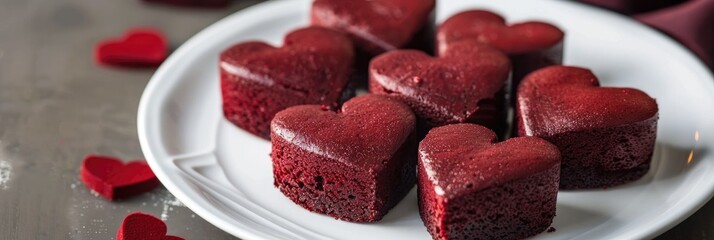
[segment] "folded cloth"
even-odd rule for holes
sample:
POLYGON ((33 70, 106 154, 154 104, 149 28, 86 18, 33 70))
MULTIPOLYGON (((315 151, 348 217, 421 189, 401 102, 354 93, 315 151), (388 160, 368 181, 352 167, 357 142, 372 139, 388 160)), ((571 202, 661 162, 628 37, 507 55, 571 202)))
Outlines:
POLYGON ((665 33, 677 40, 697 55, 706 64, 712 69, 714 69, 714 0, 581 0, 581 2, 592 4, 628 15, 665 33))

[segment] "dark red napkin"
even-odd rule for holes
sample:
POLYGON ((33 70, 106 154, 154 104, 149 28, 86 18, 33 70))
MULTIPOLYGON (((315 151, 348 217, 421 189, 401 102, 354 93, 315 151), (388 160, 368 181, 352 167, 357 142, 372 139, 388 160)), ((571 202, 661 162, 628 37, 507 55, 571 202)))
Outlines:
POLYGON ((712 69, 714 69, 714 0, 579 0, 582 2, 592 4, 628 15, 669 35, 680 42, 694 52, 706 64, 712 69))

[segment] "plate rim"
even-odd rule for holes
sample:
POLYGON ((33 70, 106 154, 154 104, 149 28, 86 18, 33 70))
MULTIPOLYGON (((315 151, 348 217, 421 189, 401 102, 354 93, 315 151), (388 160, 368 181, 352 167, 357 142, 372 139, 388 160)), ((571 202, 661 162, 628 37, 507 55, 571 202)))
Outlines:
MULTIPOLYGON (((258 231, 237 227, 231 224, 226 218, 231 218, 224 214, 218 214, 194 200, 185 188, 190 186, 182 186, 174 177, 181 178, 177 180, 190 181, 174 166, 164 167, 152 147, 148 126, 151 114, 149 110, 153 100, 162 85, 167 81, 165 77, 174 66, 180 63, 183 56, 188 54, 204 40, 215 34, 237 18, 242 18, 276 8, 302 4, 310 0, 280 0, 263 2, 238 11, 229 15, 201 30, 175 50, 157 70, 153 75, 142 93, 137 116, 137 128, 141 148, 149 165, 163 185, 186 206, 202 218, 222 230, 234 236, 249 239, 269 239, 267 236, 258 231)), ((698 195, 687 198, 685 202, 679 202, 681 210, 673 213, 670 217, 658 220, 630 236, 637 239, 656 237, 682 222, 701 208, 714 196, 714 181, 709 181, 707 191, 700 191, 698 195)), ((638 27, 649 34, 658 36, 652 40, 664 42, 674 47, 677 53, 695 70, 697 75, 702 75, 714 80, 713 74, 694 53, 669 36, 650 27, 625 16, 614 13, 595 7, 580 3, 568 1, 552 1, 561 4, 579 5, 577 7, 587 8, 592 11, 608 15, 621 21, 638 27)))

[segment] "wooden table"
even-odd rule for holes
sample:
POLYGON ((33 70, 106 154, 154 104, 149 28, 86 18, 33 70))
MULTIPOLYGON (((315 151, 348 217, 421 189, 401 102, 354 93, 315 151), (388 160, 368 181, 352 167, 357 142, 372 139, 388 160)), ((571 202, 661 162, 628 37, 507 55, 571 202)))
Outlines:
MULTIPOLYGON (((165 31, 174 49, 201 29, 229 14, 259 2, 255 0, 236 0, 229 8, 208 10, 181 8, 144 4, 137 0, 0 0, 0 239, 113 239, 121 221, 128 213, 138 211, 150 213, 165 219, 170 233, 190 239, 234 239, 203 220, 181 204, 164 188, 126 201, 110 202, 91 194, 78 179, 78 168, 83 157, 90 153, 106 154, 129 159, 142 158, 136 132, 136 115, 139 98, 153 70, 118 69, 97 66, 93 59, 93 46, 102 39, 122 34, 125 29, 140 26, 151 26, 165 31)), ((663 235, 659 239, 714 239, 714 202, 710 202, 686 221, 663 235)))

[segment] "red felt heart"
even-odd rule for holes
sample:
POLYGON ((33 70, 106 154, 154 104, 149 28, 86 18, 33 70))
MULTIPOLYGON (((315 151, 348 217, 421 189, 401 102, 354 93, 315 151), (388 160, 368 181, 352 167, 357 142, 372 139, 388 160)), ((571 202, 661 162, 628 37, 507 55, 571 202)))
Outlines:
POLYGON ((575 67, 553 66, 536 71, 525 78, 518 92, 517 112, 520 135, 535 136, 542 137, 558 146, 563 156, 561 171, 561 189, 602 188, 621 184, 638 179, 648 171, 655 143, 658 114, 658 107, 655 100, 642 91, 630 88, 599 87, 598 79, 589 70, 575 67))
POLYGON ((379 1, 361 0, 340 1, 330 0, 315 0, 312 7, 311 18, 313 24, 339 29, 349 33, 358 45, 371 54, 375 54, 400 48, 408 44, 412 38, 416 34, 426 25, 430 25, 429 17, 435 6, 435 0, 383 0, 379 1))
POLYGON ((80 171, 80 177, 87 187, 93 190, 103 197, 111 200, 130 197, 149 191, 155 188, 159 185, 159 181, 146 163, 137 161, 125 164, 118 159, 110 157, 89 155, 83 161, 80 171))
POLYGON ((128 215, 123 221, 117 233, 117 240, 183 240, 183 238, 167 235, 167 227, 165 223, 159 219, 151 215, 137 212, 128 215))
POLYGON ((349 80, 354 54, 352 43, 345 35, 337 31, 321 27, 308 27, 293 31, 286 36, 282 47, 276 48, 263 42, 247 42, 236 45, 223 52, 220 57, 220 68, 224 115, 229 121, 246 130, 261 137, 268 138, 270 121, 276 113, 290 106, 306 104, 319 104, 330 105, 337 104, 349 80))
POLYGON ((548 23, 533 21, 507 25, 504 18, 494 13, 481 10, 472 10, 460 13, 453 16, 446 20, 438 29, 437 36, 438 48, 439 52, 444 52, 448 50, 450 45, 455 42, 466 39, 472 39, 487 43, 509 54, 520 54, 547 49, 555 46, 562 42, 564 33, 556 27, 548 23))
POLYGON ((141 1, 153 3, 167 4, 179 6, 190 7, 198 7, 217 8, 224 7, 228 6, 228 0, 143 0, 141 1))
POLYGON ((542 139, 535 137, 519 137, 496 143, 496 136, 493 131, 478 125, 470 124, 453 124, 433 129, 419 145, 418 190, 420 213, 430 233, 437 239, 521 239, 544 231, 550 224, 555 214, 559 172, 560 154, 556 146, 542 139))
POLYGON ((168 46, 167 41, 160 31, 153 29, 142 28, 129 30, 122 39, 111 39, 100 42, 97 46, 95 51, 96 59, 99 63, 107 65, 130 67, 155 67, 161 64, 167 56, 168 50, 168 46))
POLYGON ((510 64, 508 58, 499 51, 486 45, 471 41, 462 41, 454 45, 439 57, 435 58, 422 52, 411 50, 399 50, 386 53, 375 58, 370 65, 370 91, 374 93, 394 95, 408 103, 421 119, 425 120, 430 126, 438 126, 452 123, 469 122, 476 122, 486 124, 490 127, 497 125, 499 108, 504 109, 504 97, 497 98, 497 93, 506 86, 510 70, 510 64))

